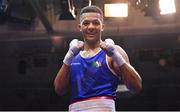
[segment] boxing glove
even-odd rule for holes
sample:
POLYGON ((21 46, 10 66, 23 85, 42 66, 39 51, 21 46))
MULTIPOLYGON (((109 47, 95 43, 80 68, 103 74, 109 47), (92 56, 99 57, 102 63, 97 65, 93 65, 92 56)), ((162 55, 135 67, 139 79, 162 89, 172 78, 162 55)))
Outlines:
POLYGON ((105 41, 100 44, 100 46, 104 51, 105 49, 105 53, 106 52, 108 56, 110 56, 113 60, 114 61, 120 66, 121 66, 126 62, 122 56, 116 49, 114 41, 111 39, 106 39, 105 41))
POLYGON ((63 63, 67 64, 65 65, 70 65, 72 60, 74 57, 75 56, 78 54, 81 49, 83 49, 84 45, 84 42, 82 41, 77 40, 79 39, 73 39, 70 43, 69 45, 69 49, 66 55, 65 56, 64 61, 63 59, 63 63))

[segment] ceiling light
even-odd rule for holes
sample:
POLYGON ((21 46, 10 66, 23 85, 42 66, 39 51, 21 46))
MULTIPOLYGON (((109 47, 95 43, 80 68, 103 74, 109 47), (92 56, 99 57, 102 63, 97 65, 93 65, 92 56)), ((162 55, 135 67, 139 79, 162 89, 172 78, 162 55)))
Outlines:
POLYGON ((159 4, 160 12, 161 15, 173 13, 177 12, 176 11, 176 9, 174 0, 159 0, 159 4))
POLYGON ((116 3, 114 4, 104 4, 104 9, 105 17, 128 17, 128 4, 126 3, 116 3))

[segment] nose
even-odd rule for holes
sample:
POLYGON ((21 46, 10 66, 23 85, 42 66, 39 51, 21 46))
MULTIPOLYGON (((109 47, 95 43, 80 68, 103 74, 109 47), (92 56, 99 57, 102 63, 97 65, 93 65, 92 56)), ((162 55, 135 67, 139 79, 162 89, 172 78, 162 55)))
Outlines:
POLYGON ((93 29, 94 27, 93 23, 90 23, 88 27, 88 29, 93 29))
POLYGON ((90 34, 91 31, 91 33, 95 31, 95 25, 94 27, 93 23, 90 23, 88 26, 87 30, 90 34))

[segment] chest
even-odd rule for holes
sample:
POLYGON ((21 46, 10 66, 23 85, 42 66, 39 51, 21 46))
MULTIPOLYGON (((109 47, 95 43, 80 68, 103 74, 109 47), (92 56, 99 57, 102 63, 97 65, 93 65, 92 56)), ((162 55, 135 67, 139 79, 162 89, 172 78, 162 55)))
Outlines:
POLYGON ((90 58, 84 58, 81 56, 80 55, 75 57, 71 64, 71 71, 75 73, 81 73, 81 72, 85 73, 89 73, 94 74, 102 71, 102 69, 106 67, 106 57, 104 53, 101 53, 97 54, 97 55, 90 58))

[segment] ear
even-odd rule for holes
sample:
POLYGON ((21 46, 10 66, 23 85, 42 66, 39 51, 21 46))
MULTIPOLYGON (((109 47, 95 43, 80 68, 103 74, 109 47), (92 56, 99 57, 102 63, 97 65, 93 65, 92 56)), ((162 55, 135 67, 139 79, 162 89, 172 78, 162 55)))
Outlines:
POLYGON ((78 24, 78 27, 80 31, 82 31, 81 26, 81 24, 78 24))
POLYGON ((104 26, 106 25, 102 24, 102 28, 101 31, 104 31, 104 26))

